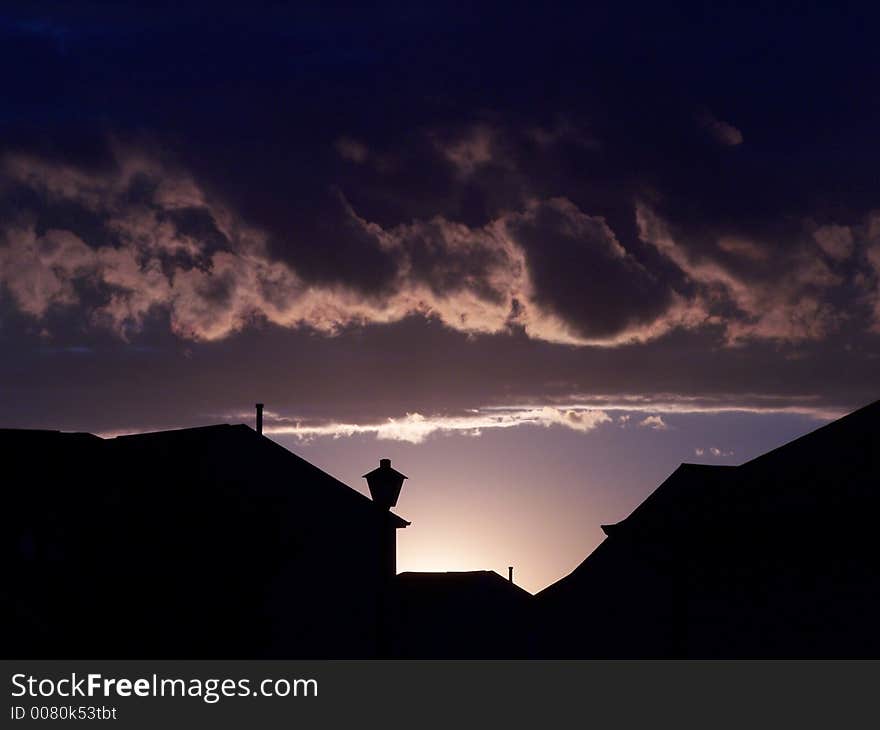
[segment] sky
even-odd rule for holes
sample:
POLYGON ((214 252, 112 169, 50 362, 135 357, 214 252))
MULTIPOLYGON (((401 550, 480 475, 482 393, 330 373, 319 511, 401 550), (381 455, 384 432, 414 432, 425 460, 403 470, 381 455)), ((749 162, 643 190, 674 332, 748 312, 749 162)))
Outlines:
POLYGON ((409 477, 396 510, 413 524, 398 537, 400 570, 514 569, 518 583, 535 592, 569 572, 602 540, 600 525, 621 520, 683 461, 736 465, 880 396, 880 64, 871 7, 804 3, 513 5, 509 3, 345 5, 122 3, 36 3, 3 5, 0 20, 0 426, 88 431, 106 435, 225 422, 253 422, 253 402, 266 402, 266 434, 362 491, 362 476, 384 456, 409 477))

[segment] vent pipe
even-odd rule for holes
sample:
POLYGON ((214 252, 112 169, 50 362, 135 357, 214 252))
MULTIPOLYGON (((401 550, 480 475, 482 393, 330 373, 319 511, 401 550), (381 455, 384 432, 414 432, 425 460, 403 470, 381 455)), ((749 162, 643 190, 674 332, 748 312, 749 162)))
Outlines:
POLYGON ((513 566, 508 566, 508 570, 509 580, 510 583, 513 583, 513 570, 514 570, 513 566))
POLYGON ((256 411, 256 430, 258 434, 262 435, 263 429, 263 413, 264 403, 255 403, 256 411))

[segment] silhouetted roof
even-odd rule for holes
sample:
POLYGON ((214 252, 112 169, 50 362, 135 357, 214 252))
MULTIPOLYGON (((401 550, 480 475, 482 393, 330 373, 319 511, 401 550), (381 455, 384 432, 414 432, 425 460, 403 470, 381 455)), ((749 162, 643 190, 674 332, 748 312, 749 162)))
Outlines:
MULTIPOLYGON (((378 506, 370 499, 270 439, 262 436, 246 425, 219 424, 208 426, 134 434, 105 439, 90 434, 32 430, 0 429, 0 439, 7 444, 24 443, 34 446, 62 444, 77 451, 86 444, 111 458, 118 457, 152 465, 164 461, 175 466, 197 469, 199 474, 223 481, 234 475, 247 480, 248 488, 259 492, 286 497, 304 497, 306 502, 332 510, 333 503, 356 510, 364 510, 374 516, 384 513, 398 529, 411 524, 378 506), (293 492, 300 489, 307 489, 309 493, 293 492)), ((327 516, 332 519, 332 511, 327 516)))
POLYGON ((827 462, 827 456, 830 452, 840 456, 848 454, 859 455, 876 445, 880 436, 880 399, 796 439, 751 460, 740 467, 749 469, 758 468, 766 469, 780 466, 789 467, 795 464, 812 464, 818 462, 827 462))
POLYGON ((26 440, 32 443, 37 443, 41 441, 47 443, 63 441, 70 443, 90 441, 99 442, 104 441, 100 437, 84 432, 67 432, 58 430, 42 429, 18 429, 0 428, 0 437, 7 443, 26 440))
POLYGON ((607 536, 626 530, 643 528, 649 525, 654 528, 674 528, 692 516, 695 509, 703 507, 703 498, 707 490, 707 484, 715 486, 720 485, 735 467, 715 465, 703 465, 683 463, 625 519, 615 524, 600 525, 607 536))
POLYGON ((659 546, 677 531, 753 526, 758 519, 764 524, 800 522, 828 523, 832 518, 862 519, 865 515, 877 513, 880 489, 864 489, 865 476, 880 469, 880 400, 739 466, 682 464, 626 518, 615 524, 601 525, 608 538, 570 574, 543 591, 540 596, 556 596, 584 578, 621 544, 644 538, 659 546))
POLYGON ((505 591, 517 597, 531 597, 529 593, 519 586, 491 570, 479 570, 477 571, 442 572, 403 572, 397 575, 398 584, 406 588, 437 590, 447 592, 451 591, 489 589, 499 591, 505 591))
POLYGON ((405 572, 396 576, 396 652, 399 656, 411 658, 501 658, 527 655, 527 640, 526 619, 533 602, 530 594, 493 571, 482 570, 463 572, 405 572))

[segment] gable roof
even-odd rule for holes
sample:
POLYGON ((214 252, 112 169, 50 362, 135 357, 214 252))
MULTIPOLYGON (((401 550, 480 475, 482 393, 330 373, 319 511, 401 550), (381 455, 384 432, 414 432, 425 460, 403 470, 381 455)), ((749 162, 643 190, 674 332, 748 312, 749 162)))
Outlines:
POLYGON ((742 471, 751 474, 762 472, 768 473, 783 470, 811 471, 817 469, 825 471, 831 469, 842 475, 853 470, 863 470, 867 461, 875 465, 880 447, 880 399, 853 412, 753 459, 739 467, 742 471), (833 461, 828 458, 830 453, 834 455, 833 461))
POLYGON ((706 518, 735 507, 740 511, 750 502, 757 499, 767 500, 774 494, 786 500, 779 507, 793 509, 799 507, 798 492, 804 492, 810 482, 820 478, 827 489, 833 488, 839 495, 845 495, 853 472, 863 474, 870 463, 875 463, 880 444, 880 400, 738 466, 682 464, 624 520, 613 525, 602 525, 606 535, 649 525, 655 528, 677 527, 695 518, 706 518), (809 475, 811 479, 798 480, 792 477, 799 475, 809 475))
POLYGON ((861 520, 880 509, 880 486, 875 479, 880 472, 880 401, 877 401, 739 466, 682 464, 626 518, 615 524, 601 525, 607 537, 573 572, 542 591, 540 596, 554 596, 587 577, 622 543, 645 539, 660 545, 680 531, 762 522, 809 520, 815 522, 830 521, 845 514, 852 520, 861 520))
POLYGON ((736 467, 715 465, 704 465, 683 463, 653 492, 624 519, 615 524, 600 525, 607 536, 619 533, 624 530, 652 529, 673 529, 679 526, 696 512, 706 509, 707 484, 711 484, 713 488, 721 486, 736 467))
POLYGON ((311 494, 301 496, 322 497, 338 500, 354 509, 364 510, 372 514, 387 515, 396 528, 403 528, 411 523, 381 508, 369 498, 272 440, 259 434, 247 425, 220 424, 211 426, 120 436, 112 440, 124 448, 144 448, 171 453, 183 452, 182 458, 195 458, 198 453, 222 457, 224 470, 232 466, 257 475, 262 471, 269 472, 273 478, 268 479, 258 476, 249 486, 289 497, 292 485, 307 485, 311 494))
POLYGON ((246 425, 217 424, 208 426, 134 434, 105 439, 90 434, 8 429, 0 430, 0 443, 24 445, 31 450, 53 449, 60 446, 80 453, 86 444, 102 458, 140 464, 143 469, 173 468, 220 480, 233 476, 247 480, 248 488, 260 493, 287 498, 299 498, 331 508, 333 504, 364 513, 373 517, 385 515, 395 527, 402 528, 411 524, 398 516, 381 508, 370 499, 272 440, 262 436, 246 425))

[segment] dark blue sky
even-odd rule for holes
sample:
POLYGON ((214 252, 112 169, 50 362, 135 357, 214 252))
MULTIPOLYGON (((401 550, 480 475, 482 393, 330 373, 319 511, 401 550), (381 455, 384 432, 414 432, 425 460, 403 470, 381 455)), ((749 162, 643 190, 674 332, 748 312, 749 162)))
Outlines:
MULTIPOLYGON (((442 465, 485 452, 478 481, 499 485, 483 512, 528 496, 529 511, 553 504, 572 518, 544 562, 540 534, 521 537, 528 586, 542 586, 597 542, 597 523, 621 517, 683 458, 735 463, 877 396, 880 340, 880 62, 876 42, 877 10, 869 5, 795 3, 559 5, 464 4, 294 7, 288 4, 56 3, 5 4, 0 15, 0 424, 113 433, 249 417, 254 400, 266 401, 272 434, 351 482, 385 449, 401 449, 402 469, 432 487, 400 502, 408 518, 428 523, 402 565, 435 565, 425 551, 448 544, 436 519, 459 520, 467 474, 442 465), (512 473, 501 464, 505 450, 547 469, 544 503, 527 468, 512 473), (598 452, 622 455, 596 465, 598 452)), ((467 567, 481 567, 514 550, 510 535, 473 549, 467 567)))

